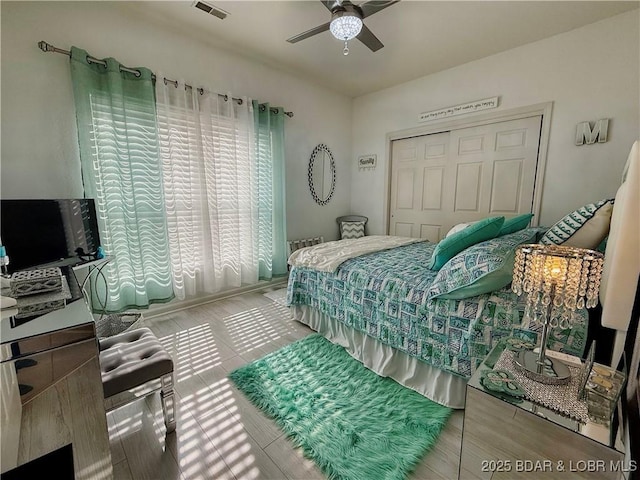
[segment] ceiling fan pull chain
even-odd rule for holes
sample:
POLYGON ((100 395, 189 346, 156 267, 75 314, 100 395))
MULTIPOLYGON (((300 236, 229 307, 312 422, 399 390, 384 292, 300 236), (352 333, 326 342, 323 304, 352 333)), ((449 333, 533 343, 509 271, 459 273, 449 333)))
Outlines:
POLYGON ((345 40, 345 45, 343 51, 343 55, 345 55, 345 56, 349 54, 348 41, 349 40, 345 40))

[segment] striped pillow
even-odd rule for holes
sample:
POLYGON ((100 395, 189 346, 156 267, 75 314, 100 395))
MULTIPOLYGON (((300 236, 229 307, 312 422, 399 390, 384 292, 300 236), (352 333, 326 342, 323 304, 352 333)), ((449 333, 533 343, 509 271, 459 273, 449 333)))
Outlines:
POLYGON ((612 199, 602 200, 594 204, 589 204, 582 207, 567 215, 549 229, 540 240, 540 243, 549 245, 551 244, 568 246, 591 249, 595 249, 607 235, 609 231, 610 220, 613 207, 613 200, 612 199))
POLYGON ((363 237, 365 236, 365 221, 352 221, 350 222, 341 222, 340 226, 341 234, 341 239, 353 239, 363 237))

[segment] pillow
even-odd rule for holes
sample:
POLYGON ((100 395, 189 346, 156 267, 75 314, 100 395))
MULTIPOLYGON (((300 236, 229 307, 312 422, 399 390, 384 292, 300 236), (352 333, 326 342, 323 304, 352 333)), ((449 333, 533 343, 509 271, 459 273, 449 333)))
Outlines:
POLYGON ((353 239, 363 237, 365 236, 365 221, 344 221, 340 223, 341 239, 353 239))
POLYGON ((528 225, 533 215, 532 213, 527 213, 512 218, 506 219, 502 226, 498 235, 498 237, 516 232, 525 229, 528 225))
POLYGON ((595 204, 588 204, 567 215, 549 229, 541 239, 539 243, 560 245, 591 249, 595 249, 608 234, 613 206, 613 200, 602 200, 595 204))
POLYGON ((608 240, 608 236, 606 236, 603 240, 598 246, 595 250, 603 254, 605 254, 608 240))
POLYGON ((456 225, 451 228, 445 236, 445 238, 458 232, 473 224, 474 222, 470 222, 468 223, 461 223, 456 225))
POLYGON ((537 234, 545 229, 538 227, 533 227, 492 239, 476 244, 460 253, 450 260, 437 274, 427 293, 427 299, 439 297, 450 299, 462 299, 501 289, 511 283, 516 249, 519 245, 534 242, 537 234))
POLYGON ((438 243, 435 248, 430 262, 428 268, 435 270, 439 270, 444 264, 461 251, 477 243, 496 237, 504 221, 504 216, 499 217, 490 217, 474 223, 460 231, 445 238, 438 243))

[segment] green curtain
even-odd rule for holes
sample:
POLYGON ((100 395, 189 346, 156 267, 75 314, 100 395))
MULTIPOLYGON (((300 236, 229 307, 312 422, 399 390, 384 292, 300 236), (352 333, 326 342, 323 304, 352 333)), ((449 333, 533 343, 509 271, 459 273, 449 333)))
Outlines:
POLYGON ((139 75, 120 71, 120 64, 112 58, 105 59, 107 66, 88 62, 86 51, 72 47, 70 64, 76 110, 82 175, 86 197, 95 199, 102 247, 113 259, 106 268, 104 277, 96 280, 103 283, 92 290, 92 303, 96 310, 107 312, 120 312, 130 308, 146 308, 152 303, 170 301, 173 297, 173 292, 162 184, 162 173, 159 152, 154 88, 150 70, 138 67, 139 75))
POLYGON ((269 279, 276 275, 283 275, 287 273, 285 186, 284 124, 284 109, 280 107, 272 107, 267 103, 262 105, 253 100, 258 174, 256 179, 258 196, 259 238, 259 277, 265 279, 269 279))

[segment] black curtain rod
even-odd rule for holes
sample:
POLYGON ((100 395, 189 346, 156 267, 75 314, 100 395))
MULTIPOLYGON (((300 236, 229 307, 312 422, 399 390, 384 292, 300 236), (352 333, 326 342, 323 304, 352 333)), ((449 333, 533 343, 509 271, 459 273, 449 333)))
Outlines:
MULTIPOLYGON (((66 50, 60 49, 51 45, 43 41, 38 42, 38 47, 44 52, 51 52, 60 53, 71 57, 71 52, 66 50)), ((120 70, 134 74, 136 76, 140 76, 140 71, 128 67, 120 66, 120 70)), ((106 62, 88 55, 87 62, 94 63, 106 66, 106 62)), ((165 78, 164 79, 165 84, 170 83, 174 84, 177 88, 178 84, 178 81, 165 78)), ((243 99, 233 97, 232 100, 236 101, 240 106, 243 102, 243 99)), ((224 98, 226 102, 229 98, 228 95, 218 93, 217 95, 224 98)), ((283 113, 289 117, 293 117, 295 113, 286 111, 283 113)), ((271 113, 277 113, 277 108, 271 108, 271 113)), ((204 90, 202 88, 198 88, 198 93, 203 94, 204 90)), ((195 88, 190 85, 185 84, 185 88, 195 88)), ((152 74, 152 79, 155 80, 157 79, 155 74, 152 74)))

